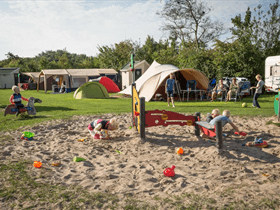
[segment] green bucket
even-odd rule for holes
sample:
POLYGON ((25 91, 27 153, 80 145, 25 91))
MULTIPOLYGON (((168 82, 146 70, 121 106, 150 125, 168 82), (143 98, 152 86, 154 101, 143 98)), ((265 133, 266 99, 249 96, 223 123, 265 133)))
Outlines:
POLYGON ((24 136, 25 137, 29 138, 34 137, 34 133, 30 132, 23 132, 24 136))

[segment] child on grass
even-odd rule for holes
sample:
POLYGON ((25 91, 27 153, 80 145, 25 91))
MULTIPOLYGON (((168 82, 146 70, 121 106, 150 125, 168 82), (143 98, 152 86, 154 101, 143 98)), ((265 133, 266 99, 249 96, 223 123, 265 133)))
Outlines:
POLYGON ((18 116, 22 108, 23 109, 24 109, 24 105, 21 102, 21 100, 28 101, 28 99, 21 96, 20 92, 20 88, 17 86, 13 86, 12 89, 14 92, 11 96, 9 100, 12 104, 16 105, 16 106, 18 110, 16 114, 16 116, 18 116))
POLYGON ((167 96, 168 107, 169 105, 170 107, 170 98, 173 106, 174 107, 175 107, 174 102, 174 96, 175 82, 174 75, 172 74, 170 74, 170 78, 168 79, 167 80, 165 85, 165 89, 167 96))
POLYGON ((116 122, 116 118, 113 118, 109 120, 100 119, 92 121, 88 126, 88 129, 92 136, 96 139, 102 138, 101 132, 103 131, 101 130, 116 130, 118 127, 118 123, 116 122))

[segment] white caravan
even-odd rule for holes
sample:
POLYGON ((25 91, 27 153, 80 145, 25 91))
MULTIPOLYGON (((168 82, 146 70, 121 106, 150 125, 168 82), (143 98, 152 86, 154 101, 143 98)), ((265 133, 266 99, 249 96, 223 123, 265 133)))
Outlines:
POLYGON ((280 88, 280 55, 278 56, 271 56, 266 58, 265 63, 265 85, 269 87, 271 87, 267 89, 267 92, 278 92, 278 91, 280 88))

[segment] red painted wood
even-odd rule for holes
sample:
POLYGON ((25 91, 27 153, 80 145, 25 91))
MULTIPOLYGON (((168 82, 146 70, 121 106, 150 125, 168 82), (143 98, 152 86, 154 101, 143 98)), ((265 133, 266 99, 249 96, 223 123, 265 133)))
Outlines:
POLYGON ((216 129, 212 130, 210 130, 206 128, 199 125, 200 130, 206 135, 210 137, 215 137, 216 135, 216 129))
POLYGON ((195 126, 195 116, 188 116, 174 112, 170 111, 160 110, 153 110, 151 111, 146 111, 145 114, 146 123, 145 127, 160 126, 160 125, 164 126, 173 125, 177 125, 184 126, 190 124, 187 121, 191 122, 191 125, 195 126), (162 117, 162 115, 167 115, 168 119, 167 120, 163 120, 162 117))

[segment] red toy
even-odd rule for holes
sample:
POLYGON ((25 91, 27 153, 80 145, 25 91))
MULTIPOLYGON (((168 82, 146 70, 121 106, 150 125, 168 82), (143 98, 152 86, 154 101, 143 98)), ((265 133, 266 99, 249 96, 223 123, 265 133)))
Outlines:
POLYGON ((236 135, 246 136, 248 134, 245 132, 235 132, 236 135))
POLYGON ((175 176, 175 172, 174 171, 175 167, 173 164, 171 168, 166 168, 163 173, 164 173, 165 176, 170 177, 174 177, 175 176))

